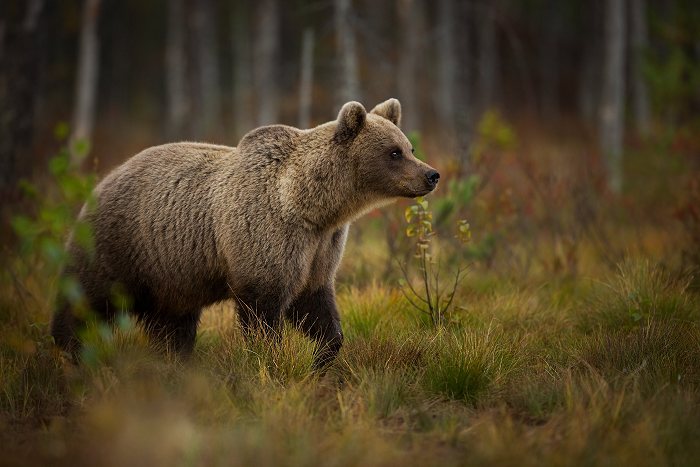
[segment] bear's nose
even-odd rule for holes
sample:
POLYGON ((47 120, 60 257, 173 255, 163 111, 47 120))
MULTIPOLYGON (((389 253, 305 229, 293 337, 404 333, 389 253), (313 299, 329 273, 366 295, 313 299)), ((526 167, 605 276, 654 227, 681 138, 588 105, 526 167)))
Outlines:
POLYGON ((435 186, 438 182, 440 175, 436 170, 430 170, 426 173, 426 177, 428 181, 428 182, 431 186, 435 186))

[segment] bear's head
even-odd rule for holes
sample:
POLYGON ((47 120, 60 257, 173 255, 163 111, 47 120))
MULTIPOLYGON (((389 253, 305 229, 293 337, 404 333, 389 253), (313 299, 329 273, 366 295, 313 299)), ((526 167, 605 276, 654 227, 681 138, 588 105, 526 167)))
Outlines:
POLYGON ((356 183, 365 194, 378 198, 416 197, 428 194, 436 187, 440 176, 435 169, 413 156, 413 147, 408 139, 399 128, 401 117, 401 107, 398 100, 392 98, 376 106, 371 112, 367 113, 364 107, 358 102, 348 102, 342 107, 337 118, 334 136, 335 142, 342 147, 343 156, 353 163, 356 183))

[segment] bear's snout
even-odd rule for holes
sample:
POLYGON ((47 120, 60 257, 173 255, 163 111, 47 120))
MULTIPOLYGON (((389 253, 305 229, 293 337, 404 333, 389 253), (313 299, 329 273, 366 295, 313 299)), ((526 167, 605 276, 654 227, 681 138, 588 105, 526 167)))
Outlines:
POLYGON ((440 175, 436 170, 432 169, 428 171, 427 170, 426 174, 426 178, 428 185, 432 188, 430 189, 435 188, 435 187, 439 181, 440 175))

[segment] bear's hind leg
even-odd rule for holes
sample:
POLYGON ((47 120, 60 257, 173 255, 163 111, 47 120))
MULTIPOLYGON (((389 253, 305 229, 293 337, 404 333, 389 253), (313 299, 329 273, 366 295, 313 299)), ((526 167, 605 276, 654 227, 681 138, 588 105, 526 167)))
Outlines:
POLYGON ((80 330, 85 327, 85 321, 76 315, 72 306, 65 300, 60 300, 51 322, 51 335, 53 336, 55 344, 62 350, 68 353, 75 362, 77 362, 82 346, 78 334, 80 330))
POLYGON ((150 313, 146 315, 142 315, 142 320, 145 329, 152 343, 167 353, 175 352, 178 356, 186 358, 190 356, 193 352, 196 338, 197 328, 201 314, 201 310, 198 310, 179 315, 171 315, 164 312, 158 313, 150 313))
POLYGON ((51 333, 57 346, 70 355, 76 363, 79 359, 82 348, 81 333, 84 331, 90 322, 99 321, 103 321, 113 326, 114 318, 114 308, 107 298, 93 298, 89 300, 90 304, 87 308, 79 305, 76 307, 64 298, 59 298, 55 312, 52 318, 51 327, 51 333))

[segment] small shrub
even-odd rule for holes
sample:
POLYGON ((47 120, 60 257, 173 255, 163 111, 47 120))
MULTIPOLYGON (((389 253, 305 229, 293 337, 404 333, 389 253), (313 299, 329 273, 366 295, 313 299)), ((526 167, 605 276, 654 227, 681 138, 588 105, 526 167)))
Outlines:
MULTIPOLYGON (((435 258, 431 250, 432 239, 435 234, 432 225, 432 213, 428 208, 428 202, 422 198, 417 198, 416 203, 406 209, 405 215, 408 226, 406 230, 406 235, 415 239, 415 248, 414 259, 417 267, 418 279, 415 283, 407 265, 399 263, 404 277, 400 282, 402 292, 407 301, 417 310, 427 317, 433 326, 442 326, 451 320, 449 315, 458 286, 465 273, 466 267, 460 264, 454 274, 454 279, 449 281, 447 286, 440 283, 441 267, 440 260, 435 258)), ((469 225, 465 220, 459 220, 458 225, 458 237, 463 245, 468 243, 472 237, 469 225)))
POLYGON ((455 333, 447 332, 439 333, 433 341, 423 376, 423 384, 430 392, 474 404, 490 391, 494 389, 508 377, 518 364, 517 358, 513 351, 517 343, 510 341, 501 333, 490 330, 484 333, 465 331, 455 333))

